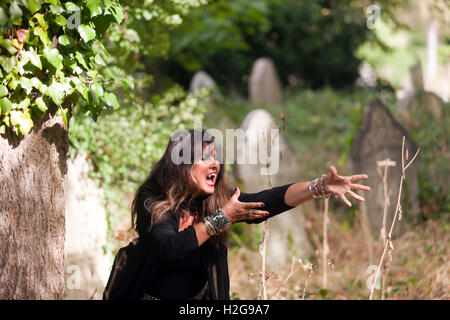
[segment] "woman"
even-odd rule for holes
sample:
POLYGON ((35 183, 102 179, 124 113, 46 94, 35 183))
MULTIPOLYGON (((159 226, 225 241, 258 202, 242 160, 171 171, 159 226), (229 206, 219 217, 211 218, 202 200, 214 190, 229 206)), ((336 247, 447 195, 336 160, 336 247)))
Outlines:
POLYGON ((203 128, 200 132, 192 130, 170 141, 162 158, 156 163, 145 182, 138 188, 132 206, 132 217, 133 225, 139 236, 137 244, 131 244, 117 255, 104 295, 105 299, 201 299, 216 300, 229 299, 229 281, 227 257, 227 229, 236 222, 258 223, 292 208, 308 200, 318 197, 338 196, 346 205, 352 206, 345 194, 364 202, 364 198, 354 193, 351 189, 370 190, 367 186, 353 183, 361 179, 367 179, 367 175, 361 174, 344 177, 339 175, 334 167, 330 165, 330 173, 312 181, 293 183, 276 187, 253 194, 241 193, 237 187, 233 190, 226 181, 225 168, 216 158, 216 152, 221 149, 203 128), (190 160, 183 163, 174 160, 174 156, 190 160), (197 142, 195 138, 196 134, 200 134, 202 138, 197 142))

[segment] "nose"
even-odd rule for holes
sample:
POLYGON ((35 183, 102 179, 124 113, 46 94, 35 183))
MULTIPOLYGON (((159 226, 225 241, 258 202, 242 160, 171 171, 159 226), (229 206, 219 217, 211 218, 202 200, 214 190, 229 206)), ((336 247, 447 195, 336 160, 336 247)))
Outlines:
POLYGON ((218 160, 214 158, 211 158, 209 159, 210 163, 210 169, 214 169, 213 168, 217 170, 218 171, 220 167, 220 164, 218 160))

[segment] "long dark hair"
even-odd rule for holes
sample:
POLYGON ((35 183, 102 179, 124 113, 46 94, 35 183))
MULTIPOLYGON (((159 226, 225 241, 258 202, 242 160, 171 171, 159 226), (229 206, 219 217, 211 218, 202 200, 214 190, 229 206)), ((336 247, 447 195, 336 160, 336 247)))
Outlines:
MULTIPOLYGON (((182 209, 191 208, 197 206, 199 210, 195 218, 197 222, 224 205, 229 198, 231 188, 226 181, 224 161, 220 161, 220 169, 216 178, 214 193, 203 197, 195 197, 197 187, 191 176, 191 168, 206 147, 211 145, 216 148, 217 153, 221 154, 221 145, 204 129, 192 129, 175 133, 169 141, 164 154, 160 160, 154 165, 145 181, 138 187, 131 205, 132 228, 136 230, 140 237, 148 233, 153 225, 158 222, 167 214, 182 214, 182 209), (190 149, 191 153, 187 161, 177 164, 173 157, 187 159, 183 151, 190 149), (200 150, 199 154, 194 150, 200 150)), ((227 233, 224 232, 211 238, 212 243, 218 248, 226 246, 227 233)))

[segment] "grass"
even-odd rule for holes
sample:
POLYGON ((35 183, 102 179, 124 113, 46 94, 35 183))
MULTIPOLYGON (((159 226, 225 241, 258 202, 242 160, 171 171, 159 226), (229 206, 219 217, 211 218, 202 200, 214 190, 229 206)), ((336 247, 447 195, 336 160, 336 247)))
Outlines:
MULTIPOLYGON (((449 279, 450 269, 448 258, 450 254, 448 226, 450 219, 445 216, 437 220, 427 220, 424 224, 413 226, 407 225, 405 233, 396 240, 395 249, 390 267, 389 278, 386 289, 386 299, 450 299, 450 285, 449 279)), ((366 243, 362 240, 364 236, 360 224, 356 224, 348 230, 342 228, 341 224, 333 213, 333 199, 330 203, 330 222, 331 228, 328 233, 328 239, 330 248, 329 255, 332 264, 328 265, 327 278, 327 290, 322 287, 322 273, 320 260, 321 256, 320 247, 316 244, 317 253, 311 258, 314 266, 314 271, 311 275, 306 292, 306 299, 316 300, 321 299, 369 299, 369 291, 367 284, 370 274, 367 273, 367 268, 377 262, 369 260, 366 243)), ((260 263, 259 253, 244 247, 233 246, 229 251, 230 287, 230 295, 232 299, 257 299, 255 294, 258 290, 260 263)), ((267 272, 271 275, 266 284, 268 297, 279 290, 276 299, 302 299, 304 288, 309 276, 308 272, 301 269, 297 270, 284 284, 284 279, 290 274, 291 264, 286 264, 285 268, 278 274, 267 272)), ((304 211, 307 222, 307 232, 320 243, 320 236, 322 229, 322 223, 321 210, 304 211)), ((378 258, 383 249, 382 244, 378 242, 373 242, 374 250, 378 258)), ((379 294, 377 289, 374 294, 379 294)))

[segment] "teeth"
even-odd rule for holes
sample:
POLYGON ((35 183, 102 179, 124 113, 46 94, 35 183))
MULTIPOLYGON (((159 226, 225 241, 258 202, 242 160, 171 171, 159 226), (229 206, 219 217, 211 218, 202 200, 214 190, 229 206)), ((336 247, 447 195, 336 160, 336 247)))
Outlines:
POLYGON ((215 173, 214 173, 212 173, 210 174, 206 177, 211 179, 217 176, 216 175, 215 173))

